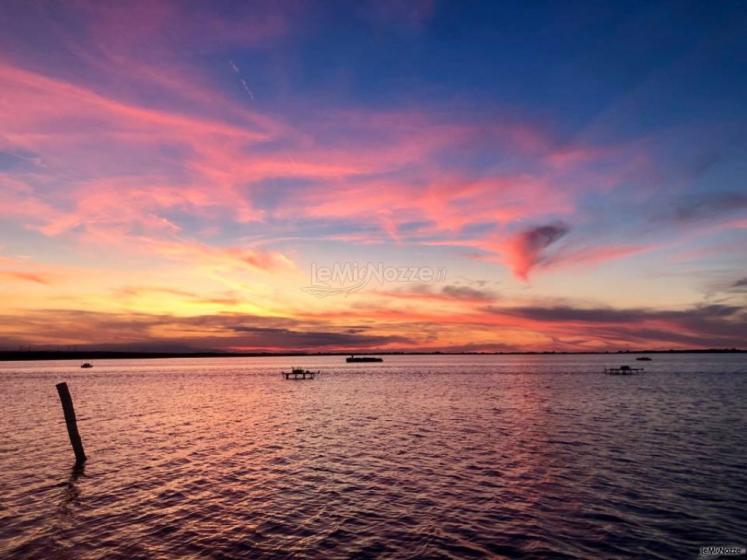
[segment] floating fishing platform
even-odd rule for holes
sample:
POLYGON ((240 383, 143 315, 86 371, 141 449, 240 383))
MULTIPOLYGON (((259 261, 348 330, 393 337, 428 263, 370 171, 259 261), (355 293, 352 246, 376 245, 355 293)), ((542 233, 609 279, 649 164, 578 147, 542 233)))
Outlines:
POLYGON ((603 373, 614 375, 629 375, 637 373, 642 373, 644 370, 644 368, 635 368, 625 365, 615 368, 605 368, 603 373))
POLYGON ((294 368, 289 372, 281 372, 283 377, 287 380, 297 380, 314 379, 317 374, 318 376, 319 371, 314 372, 314 371, 307 370, 300 368, 294 368))

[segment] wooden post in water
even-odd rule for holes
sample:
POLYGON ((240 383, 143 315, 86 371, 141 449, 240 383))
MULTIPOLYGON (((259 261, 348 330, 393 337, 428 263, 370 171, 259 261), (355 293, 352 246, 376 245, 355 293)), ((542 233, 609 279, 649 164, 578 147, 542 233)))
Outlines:
POLYGON ((78 430, 75 413, 71 396, 67 384, 63 382, 56 385, 57 390, 59 395, 63 410, 68 433, 76 458, 76 465, 80 465, 87 460, 78 430))

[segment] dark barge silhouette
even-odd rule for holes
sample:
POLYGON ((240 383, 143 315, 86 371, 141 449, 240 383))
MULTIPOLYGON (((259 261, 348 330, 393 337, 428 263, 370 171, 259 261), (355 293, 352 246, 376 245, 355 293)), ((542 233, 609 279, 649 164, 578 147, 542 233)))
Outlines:
POLYGON ((352 355, 346 358, 346 362, 350 363, 369 362, 383 362, 383 358, 378 357, 366 356, 358 356, 352 355))

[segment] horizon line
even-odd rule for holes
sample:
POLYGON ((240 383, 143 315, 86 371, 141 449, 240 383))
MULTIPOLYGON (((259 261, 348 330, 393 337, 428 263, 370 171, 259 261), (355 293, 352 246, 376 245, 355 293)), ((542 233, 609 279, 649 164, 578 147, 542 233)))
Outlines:
POLYGON ((0 361, 41 361, 59 359, 150 359, 187 358, 202 358, 223 357, 227 358, 250 357, 292 357, 374 355, 392 356, 403 355, 596 355, 619 354, 674 354, 713 353, 747 353, 747 349, 739 348, 717 348, 691 349, 627 349, 587 351, 419 351, 379 351, 361 352, 337 351, 315 352, 304 351, 274 352, 239 352, 197 351, 185 352, 86 350, 0 350, 0 361))

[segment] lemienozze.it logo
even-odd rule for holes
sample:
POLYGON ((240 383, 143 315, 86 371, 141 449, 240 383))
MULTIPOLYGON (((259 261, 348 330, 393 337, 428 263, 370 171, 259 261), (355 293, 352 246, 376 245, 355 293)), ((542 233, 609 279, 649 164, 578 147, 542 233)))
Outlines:
POLYGON ((311 265, 310 278, 310 285, 300 288, 305 292, 318 297, 325 297, 333 295, 347 295, 362 289, 372 282, 381 284, 388 283, 423 283, 440 282, 446 279, 446 267, 412 266, 394 266, 381 263, 373 263, 345 262, 336 263, 331 266, 311 265))
POLYGON ((743 546, 702 546, 700 549, 699 559, 714 559, 722 557, 729 557, 745 555, 747 551, 743 546))

